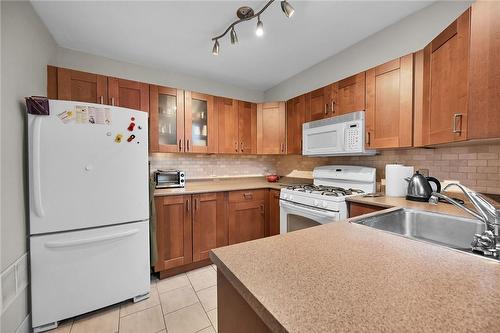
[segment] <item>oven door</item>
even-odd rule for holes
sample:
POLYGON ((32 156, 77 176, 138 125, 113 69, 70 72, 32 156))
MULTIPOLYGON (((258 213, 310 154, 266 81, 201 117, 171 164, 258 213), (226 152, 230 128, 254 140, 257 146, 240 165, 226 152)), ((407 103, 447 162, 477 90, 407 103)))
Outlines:
POLYGON ((280 199, 280 234, 285 234, 285 233, 310 227, 333 222, 340 220, 340 213, 335 211, 324 210, 290 202, 285 200, 280 199))

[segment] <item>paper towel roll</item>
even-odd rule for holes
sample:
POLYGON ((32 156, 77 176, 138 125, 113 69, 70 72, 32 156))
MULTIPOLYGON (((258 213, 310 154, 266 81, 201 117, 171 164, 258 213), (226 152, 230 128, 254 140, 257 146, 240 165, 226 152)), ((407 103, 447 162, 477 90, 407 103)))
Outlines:
POLYGON ((406 166, 398 164, 387 164, 385 168, 386 186, 386 195, 390 197, 405 197, 407 193, 408 182, 404 179, 407 177, 412 177, 414 170, 414 166, 406 166))

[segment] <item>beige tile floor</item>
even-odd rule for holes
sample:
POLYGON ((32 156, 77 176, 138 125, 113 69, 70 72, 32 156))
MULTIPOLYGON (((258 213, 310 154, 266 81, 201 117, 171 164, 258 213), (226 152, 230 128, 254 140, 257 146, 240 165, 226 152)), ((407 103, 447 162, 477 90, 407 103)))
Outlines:
POLYGON ((161 280, 153 279, 151 283, 150 297, 143 301, 136 303, 128 301, 61 322, 58 328, 47 332, 54 333, 164 333, 215 333, 217 329, 217 307, 216 268, 213 264, 202 268, 161 280))

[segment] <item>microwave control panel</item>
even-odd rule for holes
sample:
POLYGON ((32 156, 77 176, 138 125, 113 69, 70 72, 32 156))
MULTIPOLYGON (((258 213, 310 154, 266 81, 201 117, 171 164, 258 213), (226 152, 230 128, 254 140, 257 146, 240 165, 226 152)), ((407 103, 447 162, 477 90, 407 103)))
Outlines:
POLYGON ((363 132, 359 123, 357 122, 346 123, 345 134, 345 150, 353 152, 357 151, 361 151, 363 149, 362 144, 363 146, 363 132))

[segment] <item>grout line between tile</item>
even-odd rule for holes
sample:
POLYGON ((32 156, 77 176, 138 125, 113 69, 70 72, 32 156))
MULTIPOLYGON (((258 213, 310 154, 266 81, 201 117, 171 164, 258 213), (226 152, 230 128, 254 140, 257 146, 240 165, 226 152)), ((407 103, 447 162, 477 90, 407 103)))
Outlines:
POLYGON ((188 276, 188 280, 193 290, 194 291, 200 305, 204 312, 207 319, 210 324, 210 325, 205 327, 199 330, 205 329, 210 326, 212 325, 212 324, 208 315, 208 314, 202 304, 200 299, 199 298, 197 293, 188 276))

